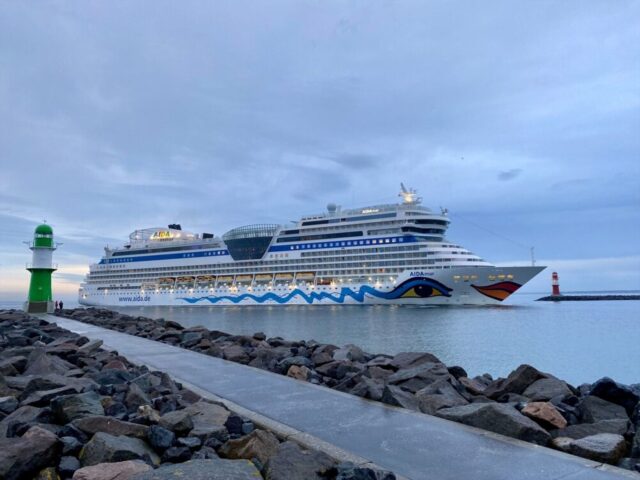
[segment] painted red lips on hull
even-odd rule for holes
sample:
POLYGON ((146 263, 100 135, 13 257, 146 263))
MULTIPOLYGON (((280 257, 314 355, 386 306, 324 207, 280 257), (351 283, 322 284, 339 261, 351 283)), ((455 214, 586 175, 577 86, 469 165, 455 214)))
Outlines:
POLYGON ((472 287, 480 293, 488 297, 499 301, 503 301, 521 287, 521 285, 514 282, 507 281, 497 283, 485 286, 480 286, 472 285, 472 287))

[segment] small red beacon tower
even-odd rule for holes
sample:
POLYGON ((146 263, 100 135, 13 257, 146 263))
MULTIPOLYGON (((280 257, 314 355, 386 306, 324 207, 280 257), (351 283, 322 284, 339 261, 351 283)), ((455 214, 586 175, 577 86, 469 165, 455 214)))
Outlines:
POLYGON ((559 287, 559 280, 558 273, 553 271, 552 276, 552 296, 559 296, 561 295, 559 287))

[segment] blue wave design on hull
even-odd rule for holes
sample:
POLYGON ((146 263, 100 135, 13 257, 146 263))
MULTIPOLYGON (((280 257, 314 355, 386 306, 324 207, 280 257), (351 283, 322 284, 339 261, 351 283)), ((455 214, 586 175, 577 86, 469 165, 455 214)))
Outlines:
POLYGON ((433 279, 422 277, 418 277, 407 280, 389 292, 379 291, 368 285, 364 285, 357 291, 345 287, 338 293, 324 292, 305 292, 300 289, 295 289, 285 296, 280 296, 273 292, 269 292, 259 296, 248 293, 235 296, 228 296, 182 297, 178 300, 183 300, 191 304, 195 304, 201 301, 206 301, 215 304, 225 300, 237 304, 246 299, 250 299, 260 304, 270 300, 280 304, 286 304, 297 296, 301 298, 308 304, 326 299, 342 305, 347 298, 351 298, 357 302, 363 303, 366 295, 382 299, 391 300, 401 298, 413 289, 418 294, 413 297, 427 298, 433 296, 443 296, 450 297, 452 289, 433 279))

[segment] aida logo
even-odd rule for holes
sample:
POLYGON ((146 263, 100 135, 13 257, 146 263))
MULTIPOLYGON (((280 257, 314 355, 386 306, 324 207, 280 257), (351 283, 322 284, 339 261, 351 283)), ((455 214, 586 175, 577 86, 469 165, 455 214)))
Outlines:
POLYGON ((427 272, 417 271, 413 271, 415 272, 410 272, 409 276, 412 277, 420 277, 433 276, 433 272, 427 272))

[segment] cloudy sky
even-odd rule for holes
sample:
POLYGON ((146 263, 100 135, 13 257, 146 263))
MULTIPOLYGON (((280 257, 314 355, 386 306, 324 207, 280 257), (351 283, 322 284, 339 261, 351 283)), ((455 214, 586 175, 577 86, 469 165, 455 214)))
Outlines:
MULTIPOLYGON (((640 2, 556 2, 290 1, 153 2, 0 2, 0 299, 21 299, 26 295, 28 251, 22 241, 29 240, 36 224, 46 218, 64 245, 56 252, 56 296, 72 296, 88 264, 99 259, 104 245, 120 245, 133 229, 179 222, 188 230, 221 233, 237 225, 262 222, 282 223, 323 210, 329 201, 349 207, 395 201, 400 181, 418 189, 428 207, 448 206, 453 222, 448 236, 495 263, 527 263, 532 245, 540 262, 560 271, 564 290, 640 289, 640 2)), ((546 273, 528 289, 547 290, 549 277, 546 273)))

